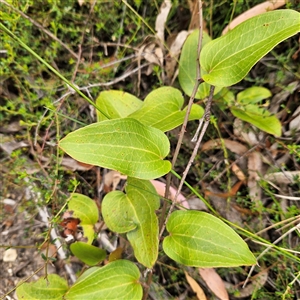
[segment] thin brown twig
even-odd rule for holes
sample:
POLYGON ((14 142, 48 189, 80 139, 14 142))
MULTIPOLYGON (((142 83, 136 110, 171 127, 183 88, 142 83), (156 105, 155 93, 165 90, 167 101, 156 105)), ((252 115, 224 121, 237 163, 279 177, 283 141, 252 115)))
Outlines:
POLYGON ((144 290, 143 296, 142 300, 146 300, 148 298, 149 290, 150 290, 150 286, 152 282, 153 273, 152 270, 150 270, 148 276, 147 280, 146 287, 144 290))
MULTIPOLYGON (((172 163, 172 168, 174 168, 181 146, 186 129, 187 124, 191 109, 199 86, 202 82, 201 78, 200 61, 200 54, 202 46, 203 30, 203 19, 202 2, 203 1, 199 0, 199 36, 197 52, 196 71, 197 76, 192 94, 189 100, 185 117, 179 136, 175 151, 173 156, 172 163)), ((160 226, 159 224, 160 232, 160 239, 162 235, 166 224, 165 215, 167 208, 167 202, 164 202, 160 219, 160 226)), ((169 198, 169 193, 171 178, 171 172, 167 176, 166 189, 165 194, 165 198, 169 198)), ((178 191, 173 201, 173 203, 170 209, 173 207, 174 208, 177 198, 181 190, 178 189, 178 191)), ((183 185, 183 181, 182 183, 181 187, 183 185)))
POLYGON ((203 124, 201 132, 188 163, 185 170, 184 171, 181 179, 175 196, 167 216, 165 220, 162 228, 160 232, 160 237, 162 236, 168 220, 176 204, 178 196, 180 193, 183 186, 189 170, 197 154, 200 144, 209 124, 210 120, 210 111, 215 87, 211 85, 209 98, 207 103, 204 115, 201 119, 200 124, 203 124))
POLYGON ((15 7, 11 5, 4 0, 0 0, 0 2, 4 4, 8 7, 15 11, 23 17, 29 21, 38 28, 57 42, 69 52, 70 52, 71 55, 77 59, 78 59, 78 55, 72 50, 64 43, 48 30, 46 29, 40 24, 15 7))

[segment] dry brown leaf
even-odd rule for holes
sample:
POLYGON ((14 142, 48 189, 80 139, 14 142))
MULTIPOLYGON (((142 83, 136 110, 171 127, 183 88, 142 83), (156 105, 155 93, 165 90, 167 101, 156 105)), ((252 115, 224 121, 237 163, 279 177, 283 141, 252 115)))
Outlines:
POLYGON ((248 150, 247 147, 242 144, 238 142, 227 139, 222 139, 224 140, 218 139, 214 139, 216 140, 209 140, 208 142, 204 143, 201 149, 201 151, 206 151, 216 149, 216 148, 219 149, 223 147, 222 140, 223 142, 225 147, 230 150, 230 151, 239 155, 243 155, 248 150))
POLYGON ((200 275, 207 285, 212 292, 220 299, 225 300, 229 300, 229 297, 223 281, 219 275, 215 270, 216 269, 208 268, 199 268, 198 270, 200 275))
POLYGON ((299 90, 300 86, 300 84, 299 80, 289 83, 281 92, 275 94, 273 98, 271 99, 270 103, 269 112, 272 114, 276 114, 282 109, 281 106, 284 101, 292 94, 298 90, 299 90))
POLYGON ((234 163, 232 166, 232 170, 235 175, 236 175, 239 180, 244 182, 245 180, 246 182, 246 177, 242 170, 234 163))
POLYGON ((171 0, 164 0, 160 8, 160 12, 157 17, 156 19, 155 28, 156 32, 156 36, 161 43, 162 45, 164 42, 164 38, 165 24, 169 13, 172 6, 171 0))
POLYGON ((109 262, 110 262, 121 259, 122 258, 122 254, 124 249, 121 247, 116 248, 113 252, 110 253, 109 258, 109 262))
POLYGON ((144 58, 149 62, 161 66, 163 63, 163 53, 161 49, 162 48, 155 47, 157 46, 153 43, 150 44, 145 46, 143 51, 144 53, 144 58))
POLYGON ((196 293, 198 299, 201 300, 207 300, 206 296, 204 292, 197 282, 185 271, 184 273, 185 273, 186 278, 194 293, 196 293))
POLYGON ((284 173, 282 172, 277 172, 264 175, 264 178, 265 180, 280 184, 289 184, 295 182, 297 177, 300 177, 300 171, 285 171, 284 173))
POLYGON ((82 171, 86 171, 91 169, 95 166, 83 163, 77 161, 72 158, 66 157, 65 156, 62 160, 61 165, 73 171, 77 170, 82 171))
POLYGON ((225 28, 222 33, 222 35, 226 34, 227 32, 246 20, 257 15, 270 11, 274 10, 286 4, 286 1, 282 0, 270 0, 257 5, 240 15, 236 18, 227 26, 225 28))
POLYGON ((261 195, 262 193, 261 188, 258 183, 258 182, 260 178, 259 174, 263 173, 262 172, 262 160, 261 156, 259 152, 254 151, 254 152, 249 153, 248 158, 248 175, 249 173, 247 185, 248 183, 249 193, 250 199, 254 202, 261 200, 261 195))
POLYGON ((234 133, 235 136, 240 140, 252 146, 257 144, 258 142, 258 141, 255 134, 251 129, 251 126, 248 124, 246 124, 241 120, 237 118, 234 121, 233 129, 234 133))
POLYGON ((51 244, 47 242, 43 244, 41 248, 42 251, 41 251, 45 256, 50 257, 52 258, 57 257, 57 249, 55 245, 53 244, 51 244))
MULTIPOLYGON (((199 26, 200 22, 199 15, 199 1, 197 0, 188 0, 189 9, 191 13, 191 19, 189 27, 189 30, 196 29, 197 29, 201 26, 199 26)), ((202 25, 203 31, 208 32, 205 20, 203 20, 203 24, 202 25)))
POLYGON ((228 197, 232 197, 235 196, 239 189, 243 183, 243 181, 239 181, 226 193, 215 193, 211 191, 207 190, 205 191, 205 195, 210 196, 215 196, 227 199, 228 197))
POLYGON ((292 130, 296 131, 300 131, 300 105, 295 111, 292 116, 293 117, 295 118, 291 120, 289 124, 289 128, 291 132, 292 130))
POLYGON ((122 178, 123 180, 127 179, 127 176, 123 175, 122 176, 119 172, 115 171, 111 170, 113 171, 110 171, 106 174, 105 175, 103 181, 104 179, 104 191, 107 192, 116 190, 116 188, 122 178))
POLYGON ((29 145, 22 141, 20 142, 16 142, 13 137, 0 134, 0 148, 8 154, 11 155, 12 152, 17 149, 25 147, 29 147, 29 145))
MULTIPOLYGON (((165 195, 165 192, 166 184, 157 180, 151 180, 151 182, 155 188, 158 194, 162 197, 166 196, 165 195)), ((189 207, 188 203, 185 197, 180 193, 177 198, 177 202, 181 205, 186 208, 190 208, 189 207)), ((170 193, 169 198, 173 201, 177 192, 176 188, 170 187, 170 193)))
POLYGON ((168 80, 174 80, 174 74, 176 74, 175 69, 177 65, 179 55, 181 51, 183 45, 189 33, 189 32, 184 30, 180 32, 179 32, 176 37, 172 42, 170 46, 170 50, 166 60, 165 70, 168 78, 170 79, 168 80))
POLYGON ((215 185, 211 185, 204 191, 207 196, 209 191, 210 195, 209 193, 209 199, 211 204, 215 209, 218 213, 231 222, 236 224, 240 226, 243 226, 243 219, 241 214, 237 213, 235 207, 232 206, 234 205, 228 205, 228 203, 225 198, 218 196, 220 194, 222 195, 220 188, 219 190, 215 185))

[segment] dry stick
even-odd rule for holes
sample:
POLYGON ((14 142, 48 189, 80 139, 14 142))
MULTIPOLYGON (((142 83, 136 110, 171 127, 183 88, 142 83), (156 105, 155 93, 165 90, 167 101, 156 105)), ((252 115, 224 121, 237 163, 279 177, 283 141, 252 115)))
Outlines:
POLYGON ((146 300, 148 297, 149 292, 151 283, 152 283, 153 271, 151 270, 150 269, 149 274, 147 280, 146 286, 145 286, 142 300, 146 300))
POLYGON ((167 216, 161 229, 159 238, 160 237, 161 238, 165 228, 168 220, 176 204, 178 195, 180 193, 186 178, 189 170, 197 154, 200 144, 208 126, 210 121, 210 111, 212 103, 213 95, 215 87, 211 85, 210 92, 210 93, 208 101, 206 105, 204 116, 201 119, 199 124, 199 128, 203 127, 202 128, 201 132, 191 156, 186 168, 183 173, 178 189, 171 206, 167 216))
MULTIPOLYGON (((200 63, 199 61, 202 44, 203 32, 203 27, 202 29, 203 21, 202 2, 203 1, 199 0, 199 36, 197 52, 196 71, 197 76, 192 94, 189 100, 185 117, 179 136, 179 137, 173 157, 172 162, 172 168, 174 168, 181 146, 186 128, 191 109, 198 89, 199 85, 203 82, 201 78, 200 63)), ((163 205, 161 214, 159 227, 160 231, 160 239, 165 228, 164 224, 165 224, 164 218, 166 213, 167 207, 167 202, 165 201, 163 205)), ((168 200, 171 178, 171 172, 167 176, 166 188, 164 197, 168 200)), ((179 193, 180 193, 181 188, 176 195, 173 201, 175 204, 179 193)))
POLYGON ((56 36, 46 29, 40 24, 34 20, 32 19, 21 11, 16 8, 8 3, 4 0, 0 0, 0 2, 4 4, 15 11, 23 17, 28 20, 34 25, 49 36, 54 40, 60 44, 62 46, 68 51, 69 51, 71 55, 77 59, 78 59, 78 55, 72 50, 64 43, 56 37, 56 36))
MULTIPOLYGON (((197 75, 194 88, 187 107, 187 111, 184 120, 180 133, 179 137, 175 151, 172 161, 172 168, 174 168, 181 146, 184 135, 192 106, 199 86, 203 82, 201 79, 200 65, 199 58, 202 45, 203 31, 202 24, 203 26, 203 19, 202 2, 203 1, 199 0, 199 36, 197 52, 196 69, 196 73, 197 75)), ((170 208, 169 212, 165 221, 164 222, 164 217, 166 212, 167 206, 166 200, 163 205, 160 219, 159 230, 160 230, 159 239, 160 240, 164 231, 167 221, 171 213, 174 208, 179 194, 182 188, 184 181, 185 177, 181 179, 180 186, 177 192, 170 208)), ((150 284, 152 280, 152 270, 150 270, 151 274, 147 281, 147 286, 144 290, 143 300, 147 299, 150 287, 150 284)), ((171 177, 171 172, 167 176, 167 180, 165 193, 164 197, 168 200, 171 177)))

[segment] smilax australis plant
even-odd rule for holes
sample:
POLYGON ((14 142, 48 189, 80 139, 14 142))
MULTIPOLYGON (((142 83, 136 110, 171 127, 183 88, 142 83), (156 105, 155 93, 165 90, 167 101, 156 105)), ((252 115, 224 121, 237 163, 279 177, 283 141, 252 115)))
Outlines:
MULTIPOLYGON (((103 267, 95 266, 106 258, 105 251, 92 245, 95 234, 94 225, 98 219, 98 210, 96 204, 87 197, 76 193, 71 196, 68 202, 68 209, 72 211, 74 217, 80 219, 86 242, 75 242, 70 246, 73 254, 90 266, 72 286, 68 286, 67 281, 56 275, 49 275, 47 282, 41 279, 34 283, 25 283, 17 288, 18 299, 64 299, 68 300, 81 299, 142 299, 143 293, 141 275, 143 270, 151 270, 157 261, 160 242, 159 222, 156 213, 160 205, 160 199, 150 180, 163 176, 172 171, 172 165, 166 158, 170 150, 169 141, 165 133, 183 124, 187 109, 182 109, 184 100, 181 91, 172 87, 162 87, 153 91, 142 101, 133 95, 118 90, 102 91, 96 101, 98 122, 84 127, 70 133, 59 142, 59 147, 69 155, 78 161, 117 171, 127 176, 127 183, 125 191, 112 191, 105 196, 102 203, 101 211, 104 222, 111 231, 126 235, 138 264, 128 260, 115 260, 103 267)), ((221 98, 235 116, 269 133, 280 136, 281 130, 279 120, 257 105, 260 101, 270 96, 267 89, 253 88, 238 94, 236 98, 226 92, 226 88, 242 80, 257 61, 282 41, 300 31, 300 13, 289 9, 269 12, 247 20, 225 35, 213 41, 204 34, 200 59, 201 77, 196 79, 201 83, 194 98, 203 99, 209 96, 213 85, 215 97, 221 98)), ((253 265, 257 262, 247 245, 236 232, 218 218, 210 214, 192 210, 175 210, 168 217, 162 243, 162 249, 168 257, 182 265, 205 268, 253 265)), ((191 97, 195 84, 197 65, 197 47, 199 34, 196 30, 186 40, 180 59, 179 82, 184 92, 191 97)), ((189 116, 189 120, 201 119, 205 110, 199 105, 193 104, 189 116)), ((70 85, 77 91, 76 86, 70 85)))

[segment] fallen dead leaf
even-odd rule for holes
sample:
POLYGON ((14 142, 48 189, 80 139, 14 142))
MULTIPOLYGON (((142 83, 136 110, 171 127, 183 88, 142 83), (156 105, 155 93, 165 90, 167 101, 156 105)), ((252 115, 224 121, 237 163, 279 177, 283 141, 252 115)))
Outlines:
POLYGON ((295 118, 291 120, 289 124, 289 130, 292 131, 300 131, 300 105, 295 111, 292 116, 293 117, 295 118))
POLYGON ((145 45, 145 47, 142 47, 144 55, 144 58, 150 63, 162 66, 163 62, 163 53, 161 49, 161 48, 156 47, 156 43, 152 43, 148 45, 145 45))
POLYGON ((169 49, 170 49, 166 59, 165 69, 166 73, 167 76, 170 81, 175 79, 176 77, 174 79, 174 74, 176 74, 175 69, 177 65, 178 61, 178 58, 181 51, 183 45, 189 33, 189 32, 184 30, 184 31, 179 32, 176 37, 170 45, 169 49))
POLYGON ((205 282, 209 288, 219 299, 224 300, 229 300, 229 297, 223 281, 219 275, 215 270, 216 269, 208 268, 199 268, 198 270, 200 275, 205 282))
POLYGON ((104 177, 103 179, 104 183, 104 188, 103 188, 106 193, 116 190, 116 188, 119 183, 122 179, 125 180, 127 179, 127 176, 123 175, 116 171, 109 171, 104 177))
POLYGON ((110 262, 121 259, 122 258, 122 254, 124 249, 121 247, 116 248, 113 252, 110 253, 109 258, 109 262, 110 262))
POLYGON ((205 191, 205 195, 210 196, 215 196, 227 199, 227 198, 235 196, 243 183, 243 181, 239 181, 226 193, 215 193, 211 191, 207 190, 205 191))
POLYGON ((209 199, 210 203, 219 213, 221 215, 225 218, 231 222, 236 224, 240 226, 243 226, 243 219, 241 214, 237 213, 235 207, 232 206, 234 205, 228 205, 228 202, 226 201, 226 197, 220 197, 219 195, 223 196, 221 191, 217 188, 215 184, 211 185, 206 188, 205 186, 203 187, 205 190, 205 195, 207 196, 209 192, 209 199))
POLYGON ((236 175, 239 180, 244 182, 245 180, 246 182, 246 177, 242 170, 234 163, 232 166, 232 170, 235 175, 236 175))
POLYGON ((299 178, 300 176, 300 171, 285 171, 284 173, 282 172, 277 172, 264 175, 264 178, 265 180, 280 184, 289 184, 295 182, 297 177, 299 178))
MULTIPOLYGON (((201 26, 199 26, 200 22, 199 15, 199 1, 197 0, 191 1, 193 0, 188 0, 188 3, 191 14, 191 20, 189 26, 189 30, 196 29, 197 29, 201 26)), ((208 34, 207 26, 205 20, 203 20, 203 24, 202 25, 203 31, 207 32, 208 34)))
POLYGON ((262 193, 261 188, 258 182, 260 178, 259 174, 262 174, 262 160, 261 156, 259 152, 254 151, 248 154, 248 173, 249 175, 247 184, 249 189, 249 193, 250 199, 254 202, 258 202, 256 201, 261 200, 261 197, 262 193))
POLYGON ((61 162, 61 165, 73 171, 77 170, 82 171, 87 171, 93 168, 95 166, 83 163, 77 161, 72 158, 64 157, 61 162))
POLYGON ((269 0, 271 1, 266 1, 262 3, 257 5, 240 15, 236 18, 227 26, 225 28, 222 33, 222 35, 226 34, 227 32, 246 20, 257 15, 265 13, 265 12, 274 10, 286 4, 286 1, 282 0, 269 0))
POLYGON ((224 146, 232 152, 237 154, 239 155, 243 155, 246 151, 247 153, 248 148, 242 144, 238 142, 227 139, 222 139, 224 140, 218 139, 214 139, 216 140, 209 140, 208 142, 204 143, 201 149, 201 151, 206 151, 216 149, 222 149, 224 142, 224 146))
POLYGON ((1 134, 0 135, 0 148, 8 154, 11 155, 12 152, 17 149, 25 147, 29 147, 30 146, 26 143, 22 141, 20 142, 16 142, 13 137, 1 134))
POLYGON ((155 24, 156 36, 161 43, 162 45, 164 42, 164 38, 165 24, 170 11, 172 6, 171 0, 164 0, 160 8, 160 12, 157 17, 156 20, 155 24))
MULTIPOLYGON (((151 180, 151 182, 155 188, 158 194, 162 197, 166 196, 165 195, 165 192, 166 184, 157 180, 151 180)), ((177 198, 177 202, 181 205, 186 208, 190 208, 189 207, 188 203, 185 197, 180 193, 177 198)), ((170 193, 169 198, 173 201, 177 192, 176 188, 170 187, 170 193)))
POLYGON ((185 273, 186 278, 194 293, 196 293, 198 299, 201 300, 207 300, 206 296, 204 292, 197 282, 185 271, 184 273, 185 273))
POLYGON ((246 124, 241 120, 237 118, 234 121, 233 127, 234 135, 240 140, 244 142, 245 142, 251 146, 258 144, 258 140, 255 133, 254 133, 249 124, 246 124))

